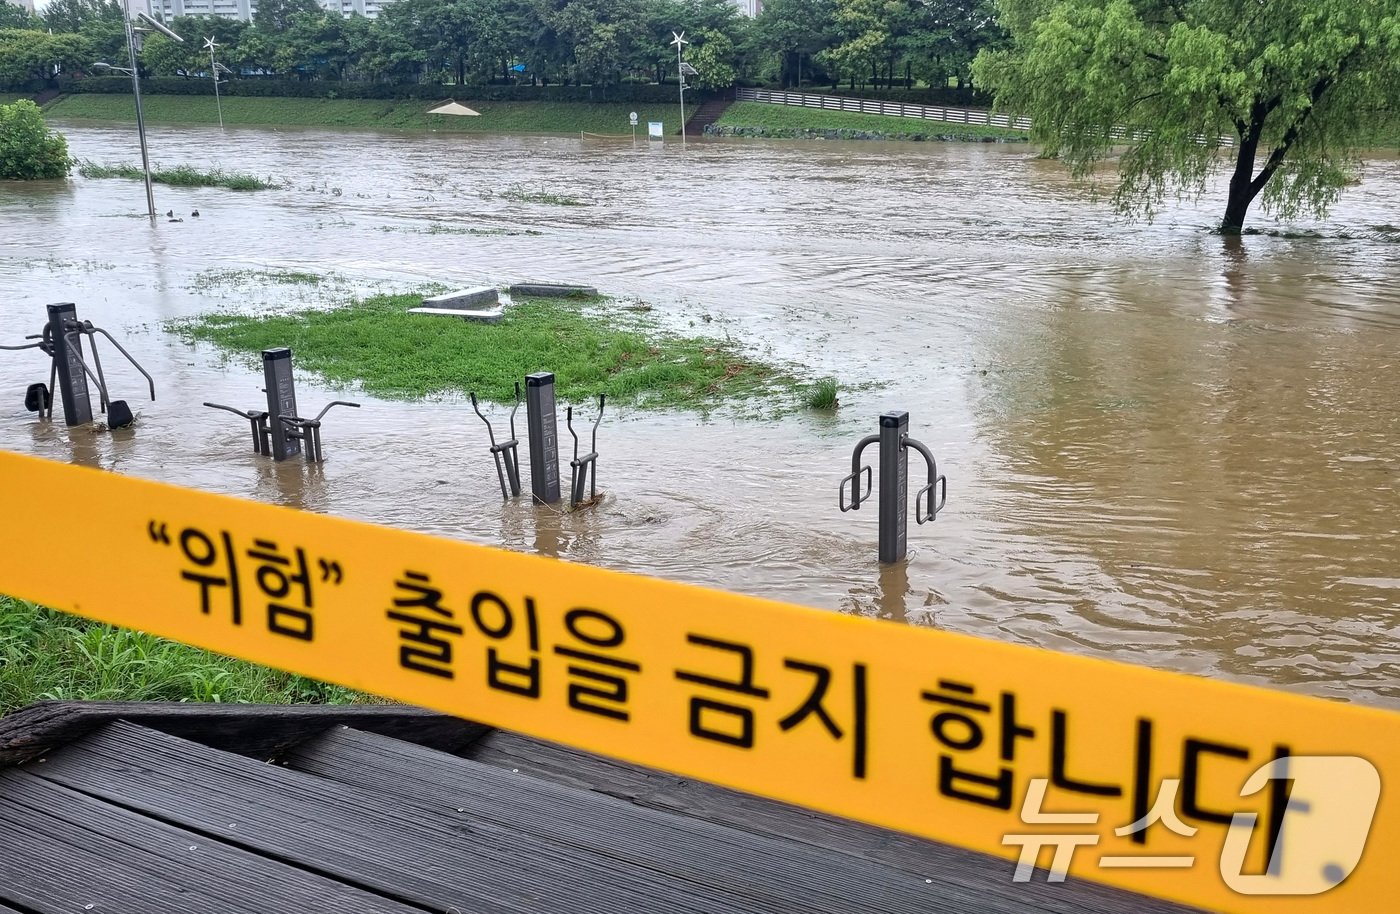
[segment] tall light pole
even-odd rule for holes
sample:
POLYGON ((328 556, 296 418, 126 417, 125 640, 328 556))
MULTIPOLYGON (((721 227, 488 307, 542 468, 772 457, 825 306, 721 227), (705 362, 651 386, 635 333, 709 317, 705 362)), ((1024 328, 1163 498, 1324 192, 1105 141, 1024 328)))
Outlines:
POLYGON ((216 105, 218 109, 219 124, 222 129, 224 125, 222 118, 221 102, 219 94, 219 66, 215 59, 215 48, 218 46, 213 35, 204 39, 204 47, 209 51, 211 66, 211 73, 214 83, 214 90, 216 98, 216 105))
POLYGON ((151 28, 137 28, 133 24, 128 0, 123 0, 125 28, 130 64, 129 68, 116 67, 106 63, 93 64, 95 68, 112 70, 129 74, 132 78, 139 139, 142 157, 149 218, 154 222, 156 215, 148 151, 144 126, 143 108, 140 92, 137 33, 154 30, 179 43, 184 43, 181 37, 142 11, 136 15, 151 28))
POLYGON ((684 36, 684 30, 678 34, 673 31, 673 39, 672 43, 677 49, 678 71, 678 82, 680 97, 681 125, 682 147, 686 146, 686 129, 684 95, 685 87, 685 75, 682 69, 682 54, 683 46, 689 43, 684 36))

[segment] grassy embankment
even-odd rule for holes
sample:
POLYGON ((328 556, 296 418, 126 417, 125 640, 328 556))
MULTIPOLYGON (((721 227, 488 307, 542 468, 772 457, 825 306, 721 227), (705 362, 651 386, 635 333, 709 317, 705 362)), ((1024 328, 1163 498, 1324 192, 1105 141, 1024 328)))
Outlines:
POLYGON ((733 341, 662 331, 645 306, 606 299, 519 299, 499 323, 486 324, 406 312, 422 302, 419 295, 380 295, 333 309, 258 315, 217 313, 173 323, 170 328, 189 340, 206 341, 253 359, 266 347, 291 346, 300 366, 336 384, 356 383, 376 396, 405 399, 475 391, 480 398, 503 402, 513 401, 514 384, 530 371, 553 370, 558 396, 563 401, 584 402, 603 392, 611 402, 649 408, 711 409, 718 406, 762 400, 765 411, 800 408, 822 384, 834 390, 834 381, 804 380, 782 367, 766 363, 733 341))
MULTIPOLYGON (((469 101, 464 104, 481 113, 479 117, 426 114, 437 102, 414 100, 373 100, 252 97, 226 97, 222 99, 224 124, 232 126, 306 126, 379 129, 411 129, 469 133, 591 133, 630 134, 628 112, 637 111, 642 125, 651 119, 673 124, 679 116, 676 106, 658 105, 469 101)), ((48 118, 111 120, 135 120, 134 101, 126 95, 79 94, 60 97, 44 108, 48 118)), ((213 96, 154 96, 143 96, 143 113, 148 124, 217 124, 217 112, 213 96)))
POLYGON ((41 700, 60 699, 283 703, 346 703, 366 698, 349 690, 229 658, 148 635, 103 625, 0 595, 0 715, 41 700))
POLYGON ((717 122, 715 126, 733 128, 745 135, 801 138, 810 137, 824 137, 828 133, 841 133, 840 138, 857 138, 982 140, 987 138, 1015 141, 1027 141, 1028 132, 976 125, 968 125, 880 115, 863 114, 753 102, 739 102, 729 107, 717 122))

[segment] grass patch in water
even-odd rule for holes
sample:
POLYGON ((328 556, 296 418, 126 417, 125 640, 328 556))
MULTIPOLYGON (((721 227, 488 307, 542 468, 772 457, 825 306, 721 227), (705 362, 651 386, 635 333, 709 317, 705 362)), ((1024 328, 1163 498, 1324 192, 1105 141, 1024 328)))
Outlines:
POLYGON ((520 185, 515 185, 502 192, 500 196, 505 199, 517 202, 524 202, 563 206, 587 206, 592 205, 579 198, 546 192, 542 189, 536 191, 532 191, 520 185))
POLYGON ((824 410, 831 410, 839 406, 838 393, 838 384, 835 378, 826 377, 818 380, 809 387, 804 398, 805 405, 811 409, 824 410))
POLYGON ((188 287, 192 291, 203 292, 218 288, 245 287, 255 285, 297 285, 316 286, 324 282, 326 278, 318 274, 296 271, 265 269, 211 269, 200 272, 193 277, 188 287))
POLYGON ((337 704, 368 700, 367 696, 340 687, 226 657, 149 635, 82 619, 0 595, 0 715, 42 700, 103 700, 337 704))
POLYGON ((540 236, 545 233, 537 230, 524 229, 487 228, 456 226, 435 222, 425 226, 379 226, 378 230, 386 233, 399 232, 429 235, 509 236, 540 236))
POLYGON ((332 384, 358 383, 371 395, 409 400, 448 393, 476 392, 480 398, 513 403, 514 384, 533 371, 554 371, 559 399, 580 403, 604 392, 612 402, 655 408, 705 409, 755 398, 781 398, 795 408, 810 385, 783 368, 760 360, 733 341, 683 336, 661 330, 653 318, 635 304, 606 299, 519 299, 499 323, 485 324, 406 312, 421 303, 420 295, 378 295, 336 309, 256 316, 222 312, 174 322, 167 326, 189 341, 207 341, 223 349, 252 356, 270 347, 291 346, 299 367, 317 373, 332 384))
MULTIPOLYGON (((187 164, 166 169, 154 168, 151 173, 152 182, 183 187, 222 187, 233 190, 250 190, 273 189, 281 186, 269 179, 262 179, 250 174, 235 172, 226 172, 221 169, 201 170, 187 164)), ((144 180, 143 169, 130 165, 102 165, 89 161, 83 161, 77 170, 84 178, 95 179, 118 178, 134 180, 144 180)))

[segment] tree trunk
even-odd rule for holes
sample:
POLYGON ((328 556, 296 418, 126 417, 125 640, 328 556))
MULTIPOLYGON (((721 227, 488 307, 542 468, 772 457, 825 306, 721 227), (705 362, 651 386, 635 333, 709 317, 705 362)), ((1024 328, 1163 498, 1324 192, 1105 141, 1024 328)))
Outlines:
POLYGON ((1239 141, 1235 166, 1230 180, 1226 208, 1219 228, 1220 234, 1237 235, 1241 232, 1248 210, 1263 184, 1255 182, 1254 170, 1259 142, 1268 110, 1263 103, 1257 102, 1252 106, 1249 122, 1237 121, 1236 125, 1239 141))

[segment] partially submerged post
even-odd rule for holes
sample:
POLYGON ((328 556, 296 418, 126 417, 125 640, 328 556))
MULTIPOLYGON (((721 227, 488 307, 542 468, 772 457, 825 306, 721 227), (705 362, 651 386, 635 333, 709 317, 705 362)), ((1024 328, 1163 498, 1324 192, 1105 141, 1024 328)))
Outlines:
POLYGON ((301 453, 301 442, 299 438, 287 435, 288 430, 281 418, 285 416, 297 417, 297 408, 292 370, 292 350, 286 346, 262 351, 266 389, 268 423, 271 436, 272 457, 278 462, 301 453))
POLYGON ((878 443, 880 448, 879 537, 879 561, 889 563, 904 560, 907 550, 907 530, 908 448, 914 448, 924 456, 928 469, 928 484, 917 493, 915 506, 916 522, 922 524, 935 518, 946 502, 946 477, 939 475, 934 457, 926 446, 908 436, 909 415, 904 411, 892 411, 880 415, 880 433, 867 436, 856 445, 852 457, 852 472, 840 483, 838 503, 841 511, 856 510, 870 495, 871 467, 861 465, 861 454, 867 446, 878 443), (846 489, 848 482, 851 486, 852 501, 846 503, 846 489))
POLYGON ((52 348, 51 386, 56 373, 66 424, 72 426, 87 424, 93 420, 89 391, 82 364, 81 339, 74 339, 70 344, 67 339, 68 328, 77 323, 75 302, 47 305, 48 321, 43 338, 52 348))
POLYGON ((539 372, 526 376, 527 427, 529 436, 532 494, 539 503, 549 504, 557 502, 560 497, 556 406, 555 401, 554 375, 550 372, 539 372))

